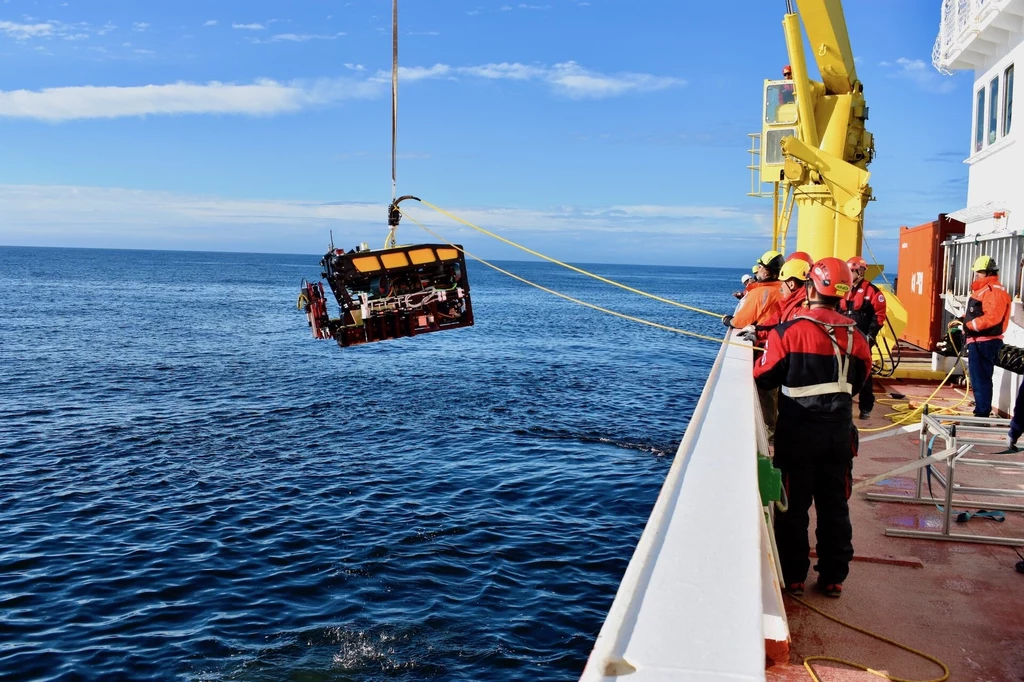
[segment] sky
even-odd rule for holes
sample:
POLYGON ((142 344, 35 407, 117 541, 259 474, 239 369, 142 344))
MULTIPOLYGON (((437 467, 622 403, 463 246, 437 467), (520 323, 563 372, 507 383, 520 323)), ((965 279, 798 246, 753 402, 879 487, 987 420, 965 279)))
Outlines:
MULTIPOLYGON (((265 0, 134 2, 111 0, 2 0, 0 15, 0 245, 174 249, 323 254, 332 234, 337 246, 383 245, 391 186, 391 1, 383 0, 269 2, 265 0)), ((529 3, 471 0, 401 0, 398 192, 421 197, 483 227, 562 260, 696 266, 746 266, 770 246, 770 200, 751 198, 747 133, 759 131, 762 79, 777 78, 787 59, 781 25, 785 2, 769 0, 700 3, 677 0, 533 0, 529 3)), ((894 269, 899 226, 925 223, 966 205, 972 74, 941 75, 929 64, 942 4, 937 0, 846 0, 846 16, 878 150, 870 181, 877 199, 865 211, 868 242, 880 261, 894 269)), ((523 254, 423 207, 409 206, 409 215, 484 258, 527 258, 523 254)), ((437 241, 409 221, 402 221, 400 243, 437 241)))

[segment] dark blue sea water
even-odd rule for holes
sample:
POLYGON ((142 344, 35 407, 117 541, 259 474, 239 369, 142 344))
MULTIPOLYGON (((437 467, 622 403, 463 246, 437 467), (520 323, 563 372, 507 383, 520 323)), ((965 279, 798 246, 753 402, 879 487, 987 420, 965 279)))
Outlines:
MULTIPOLYGON (((0 250, 0 678, 23 680, 573 680, 581 671, 717 351, 718 346, 615 319, 544 294, 473 263, 470 270, 476 327, 346 349, 313 340, 295 302, 300 278, 318 276, 318 256, 16 248, 0 250)), ((503 265, 532 280, 601 305, 668 324, 721 335, 719 321, 628 294, 547 264, 518 262, 503 265)), ((731 310, 739 272, 660 267, 592 266, 597 272, 644 289, 713 310, 731 310)))

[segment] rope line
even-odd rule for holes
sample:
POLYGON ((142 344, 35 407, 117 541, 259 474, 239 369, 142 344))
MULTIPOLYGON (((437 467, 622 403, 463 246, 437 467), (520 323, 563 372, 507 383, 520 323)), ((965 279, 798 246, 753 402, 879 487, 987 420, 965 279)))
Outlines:
POLYGON ((420 199, 422 204, 453 220, 534 256, 613 286, 668 304, 688 310, 721 319, 724 315, 692 306, 691 306, 634 288, 558 260, 533 250, 469 222, 427 201, 420 199))
POLYGON ((933 656, 861 627, 854 625, 828 613, 797 597, 788 595, 792 599, 803 606, 828 619, 840 625, 925 659, 935 664, 943 670, 943 676, 926 680, 913 680, 894 676, 884 672, 876 670, 859 663, 839 658, 819 655, 806 657, 803 664, 814 682, 822 682, 813 667, 813 663, 825 661, 836 663, 861 670, 891 682, 944 682, 949 679, 951 672, 945 663, 933 656))
POLYGON ((467 256, 503 274, 523 283, 563 299, 606 314, 667 331, 695 338, 714 342, 719 344, 723 343, 747 349, 752 346, 665 325, 622 313, 587 302, 570 296, 533 282, 502 268, 479 257, 454 244, 404 212, 403 216, 411 221, 425 231, 446 244, 458 250, 467 256))

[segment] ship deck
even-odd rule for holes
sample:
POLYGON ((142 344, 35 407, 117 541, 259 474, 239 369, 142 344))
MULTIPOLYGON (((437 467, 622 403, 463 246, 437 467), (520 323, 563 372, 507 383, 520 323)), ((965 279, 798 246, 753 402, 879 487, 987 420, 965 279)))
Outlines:
MULTIPOLYGON (((917 480, 914 472, 892 477, 853 495, 850 502, 856 556, 841 599, 832 599, 815 593, 813 568, 804 599, 832 615, 937 657, 949 667, 953 681, 1024 682, 1024 576, 1014 570, 1019 558, 1011 546, 886 536, 886 528, 941 530, 943 518, 937 506, 867 500, 864 492, 913 495, 917 480)), ((822 655, 855 661, 897 677, 923 681, 939 679, 943 672, 935 664, 834 623, 787 597, 785 601, 791 635, 790 663, 768 667, 767 680, 808 680, 802 661, 807 656, 822 655)), ((854 465, 855 484, 919 458, 919 431, 869 440, 869 429, 890 425, 885 404, 878 404, 870 420, 857 422, 864 441, 854 465)), ((964 485, 1024 490, 1024 469, 970 466, 956 469, 956 482, 964 485)), ((1004 523, 980 517, 954 524, 956 533, 1024 538, 1024 512, 1006 512, 1004 523)), ((814 664, 823 682, 878 680, 877 676, 829 662, 814 664)), ((912 396, 929 396, 936 384, 917 381, 884 381, 876 389, 912 396)), ((972 506, 953 504, 954 510, 1001 509, 1000 504, 1022 504, 1022 498, 985 497, 972 506)), ((1005 430, 992 427, 992 447, 975 446, 972 457, 1003 450, 1005 430)), ((970 405, 955 388, 944 388, 938 397, 969 411, 970 405)), ((999 458, 1024 463, 1024 452, 999 458)), ((943 496, 942 486, 936 486, 934 496, 943 496)))

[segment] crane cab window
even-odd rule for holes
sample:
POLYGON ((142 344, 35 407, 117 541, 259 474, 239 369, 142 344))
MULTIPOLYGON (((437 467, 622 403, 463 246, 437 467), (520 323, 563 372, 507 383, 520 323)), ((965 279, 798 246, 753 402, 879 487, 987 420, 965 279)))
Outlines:
POLYGON ((764 146, 764 163, 767 165, 780 165, 784 164, 785 160, 781 145, 782 139, 786 137, 796 137, 796 128, 777 128, 768 130, 765 139, 764 146))
POLYGON ((767 124, 791 124, 797 121, 797 110, 795 100, 794 82, 789 80, 767 82, 765 90, 765 120, 767 124))

